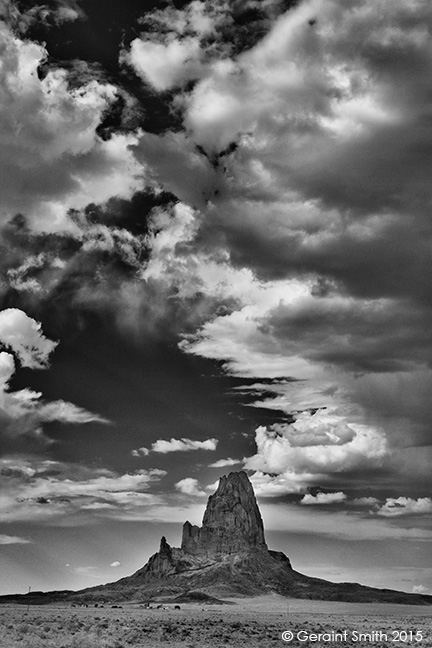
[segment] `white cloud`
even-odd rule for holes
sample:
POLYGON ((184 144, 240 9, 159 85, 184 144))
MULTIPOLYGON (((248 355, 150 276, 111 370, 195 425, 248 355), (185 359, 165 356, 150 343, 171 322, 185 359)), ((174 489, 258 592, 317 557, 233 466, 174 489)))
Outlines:
POLYGON ((140 448, 132 450, 131 455, 135 457, 141 457, 148 456, 149 452, 150 452, 148 448, 144 447, 140 447, 140 448))
POLYGON ((396 517, 408 515, 429 515, 432 511, 432 498, 426 497, 415 499, 401 496, 397 498, 387 498, 386 502, 376 510, 376 515, 387 517, 396 517))
POLYGON ((180 492, 187 495, 196 496, 200 496, 205 495, 204 491, 200 488, 198 480, 193 478, 184 478, 175 484, 175 488, 180 492))
POLYGON ((108 470, 88 468, 75 464, 64 464, 54 461, 29 460, 17 457, 0 459, 0 514, 4 522, 27 521, 39 521, 43 523, 58 523, 69 524, 91 523, 102 517, 117 517, 121 515, 150 515, 155 516, 155 509, 166 502, 161 497, 148 492, 152 485, 158 482, 166 473, 160 469, 140 470, 133 473, 119 474, 108 470))
POLYGON ((338 491, 340 492, 334 492, 328 493, 320 492, 315 495, 309 494, 305 494, 299 504, 306 505, 317 505, 338 503, 343 502, 347 499, 347 495, 345 493, 338 491))
POLYGON ((426 587, 423 585, 416 585, 412 587, 412 592, 416 594, 421 594, 430 595, 432 594, 432 590, 431 589, 426 587))
POLYGON ((218 48, 209 46, 209 40, 203 45, 203 39, 214 33, 220 22, 226 21, 229 15, 223 3, 208 3, 195 0, 180 11, 169 5, 166 9, 154 12, 141 22, 151 22, 152 28, 148 33, 132 41, 129 51, 122 51, 121 60, 128 63, 142 79, 148 83, 156 90, 160 92, 184 85, 187 81, 199 78, 206 74, 211 65, 210 61, 212 50, 214 55, 221 54, 223 47, 220 43, 218 48))
MULTIPOLYGON (((47 402, 42 401, 42 394, 25 388, 14 392, 9 390, 8 384, 15 371, 15 364, 13 356, 3 350, 0 354, 0 431, 11 438, 17 438, 24 435, 36 438, 42 443, 47 443, 48 439, 43 435, 42 423, 56 421, 64 423, 81 424, 90 422, 109 423, 106 419, 71 403, 62 400, 47 402)), ((23 311, 16 309, 7 309, 0 312, 0 342, 16 354, 22 365, 34 369, 44 369, 48 367, 49 356, 58 344, 50 340, 43 335, 40 323, 29 317, 23 311)))
POLYGON ((32 227, 39 230, 54 231, 75 230, 67 215, 68 209, 82 209, 90 202, 103 203, 113 196, 130 197, 137 188, 142 187, 142 167, 135 161, 131 148, 138 140, 134 134, 115 134, 105 142, 95 133, 104 113, 116 99, 118 90, 112 85, 92 81, 78 88, 69 87, 67 70, 52 68, 43 79, 38 79, 37 68, 48 54, 42 45, 15 37, 5 25, 1 23, 0 30, 2 43, 0 81, 0 118, 3 125, 0 140, 3 161, 0 176, 0 218, 4 221, 19 212, 27 216, 32 227))
POLYGON ((312 484, 327 483, 330 476, 334 473, 342 473, 357 469, 365 469, 369 467, 381 467, 388 454, 386 439, 381 431, 372 427, 353 423, 347 424, 343 418, 327 412, 319 412, 315 414, 303 413, 301 417, 301 425, 296 430, 295 425, 275 425, 268 427, 260 426, 256 431, 257 454, 245 460, 245 468, 278 475, 278 479, 285 481, 286 492, 297 492, 312 484), (301 443, 296 444, 297 433, 300 433, 301 443))
POLYGON ((180 40, 174 39, 165 44, 137 39, 132 41, 129 54, 124 57, 141 77, 153 86, 157 91, 165 91, 195 78, 200 75, 201 64, 199 59, 201 53, 199 41, 196 37, 190 37, 180 40))
POLYGON ((115 561, 110 564, 110 567, 115 568, 120 566, 122 564, 118 561, 115 561))
POLYGON ((209 464, 209 468, 219 468, 231 466, 242 463, 242 460, 238 460, 229 458, 225 459, 221 459, 211 464, 209 464))
POLYGON ((204 450, 215 451, 219 440, 213 438, 202 441, 187 439, 189 438, 183 438, 179 439, 171 438, 169 441, 165 440, 158 440, 151 445, 151 451, 164 454, 172 452, 183 452, 197 450, 204 450))
POLYGON ((42 332, 40 323, 31 318, 22 311, 15 308, 11 308, 0 311, 0 342, 8 346, 18 357, 23 366, 35 369, 46 368, 48 361, 50 355, 57 345, 57 343, 50 340, 45 337, 42 332))
MULTIPOLYGON (((97 414, 88 411, 69 402, 59 400, 46 403, 39 404, 39 400, 40 394, 32 394, 32 401, 34 397, 36 402, 35 412, 38 420, 42 422, 47 422, 56 421, 66 423, 81 424, 91 422, 96 422, 108 424, 109 420, 97 414)), ((23 392, 17 392, 18 395, 23 392)), ((30 413, 30 408, 28 413, 30 413)))
POLYGON ((3 534, 0 534, 0 545, 19 544, 26 544, 31 543, 31 540, 30 540, 16 536, 7 535, 3 534))

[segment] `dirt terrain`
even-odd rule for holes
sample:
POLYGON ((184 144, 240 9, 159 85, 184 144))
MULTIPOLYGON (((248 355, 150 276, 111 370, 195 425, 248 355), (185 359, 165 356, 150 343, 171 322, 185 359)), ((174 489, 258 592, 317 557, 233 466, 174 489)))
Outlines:
POLYGON ((424 648, 432 646, 432 607, 379 604, 359 604, 288 599, 277 595, 265 595, 253 598, 232 600, 233 605, 181 604, 179 609, 175 609, 174 604, 165 604, 159 609, 153 603, 150 609, 136 605, 94 607, 48 606, 0 606, 0 648, 147 648, 164 644, 173 648, 215 648, 230 646, 254 648, 272 648, 276 646, 352 646, 381 648, 385 646, 420 646, 424 648), (282 639, 283 632, 291 632, 294 638, 288 642, 282 639))

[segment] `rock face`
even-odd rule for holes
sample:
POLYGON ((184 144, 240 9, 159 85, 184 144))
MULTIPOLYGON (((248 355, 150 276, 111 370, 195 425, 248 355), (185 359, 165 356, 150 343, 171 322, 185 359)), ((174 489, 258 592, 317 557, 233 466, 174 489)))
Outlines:
POLYGON ((220 557, 254 549, 260 549, 267 550, 264 534, 263 522, 260 514, 252 486, 244 471, 221 477, 217 490, 209 499, 204 515, 201 529, 187 522, 184 524, 181 548, 185 553, 198 556, 220 557))

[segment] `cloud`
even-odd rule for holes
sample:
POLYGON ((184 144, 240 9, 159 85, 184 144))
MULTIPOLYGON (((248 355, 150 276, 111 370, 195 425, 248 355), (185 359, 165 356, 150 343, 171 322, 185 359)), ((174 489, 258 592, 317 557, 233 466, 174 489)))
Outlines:
POLYGON ((149 262, 141 275, 148 285, 153 281, 159 295, 174 295, 185 304, 197 298, 203 321, 184 313, 178 329, 183 331, 182 351, 219 361, 228 374, 257 379, 256 399, 247 406, 265 410, 279 422, 256 432, 257 454, 246 459, 246 467, 270 478, 259 486, 268 493, 301 492, 309 485, 322 483, 338 490, 366 478, 397 493, 409 482, 420 495, 427 476, 431 384, 430 307, 431 266, 429 112, 431 47, 427 33, 432 24, 432 13, 428 2, 407 3, 402 0, 352 3, 315 0, 303 2, 268 21, 264 35, 239 51, 210 38, 216 19, 221 33, 228 27, 230 9, 219 6, 214 16, 205 10, 208 58, 202 56, 202 32, 191 24, 191 14, 173 9, 154 14, 157 36, 148 29, 135 44, 135 69, 153 88, 169 89, 184 129, 157 135, 143 135, 136 153, 155 184, 170 191, 183 202, 173 210, 152 215, 149 262), (161 69, 156 70, 148 54, 159 50, 161 69), (421 478, 402 466, 417 464, 421 478), (199 295, 218 295, 203 305, 199 295), (259 379, 281 379, 271 385, 259 379), (318 417, 310 411, 321 407, 318 417))
POLYGON ((369 468, 382 466, 387 454, 387 444, 384 434, 375 428, 353 423, 347 424, 344 419, 331 413, 319 411, 315 414, 303 413, 299 416, 300 424, 275 425, 268 427, 261 426, 257 428, 255 438, 258 454, 245 460, 245 468, 275 474, 285 481, 286 492, 297 492, 311 484, 329 483, 333 475, 347 473, 354 470, 365 470, 369 468))
MULTIPOLYGON (((41 444, 50 442, 43 432, 43 423, 57 421, 62 423, 81 424, 90 422, 109 423, 106 419, 71 403, 62 400, 47 402, 42 401, 42 394, 26 388, 16 391, 9 391, 9 382, 15 372, 15 363, 12 354, 1 350, 0 355, 0 433, 8 445, 21 437, 34 440, 41 444)), ((28 316, 20 309, 7 309, 0 312, 0 343, 15 353, 23 366, 33 369, 44 369, 48 368, 49 356, 58 344, 43 336, 41 324, 28 316)))
POLYGON ((0 9, 0 18, 19 32, 25 34, 30 27, 39 24, 47 26, 51 23, 58 24, 68 21, 73 21, 86 16, 75 0, 57 0, 52 3, 50 7, 46 5, 36 5, 25 11, 21 8, 21 11, 13 0, 3 0, 0 9))
POLYGON ((401 496, 397 498, 388 498, 385 503, 376 510, 376 515, 387 517, 396 517, 408 515, 429 515, 432 511, 432 498, 426 497, 415 499, 401 496))
POLYGON ((416 585, 412 587, 412 592, 416 594, 421 594, 430 595, 432 594, 432 590, 428 588, 423 585, 416 585))
POLYGON ((3 125, 0 143, 3 150, 0 189, 0 212, 3 223, 19 212, 27 216, 31 226, 39 231, 74 231, 74 226, 67 216, 68 209, 81 209, 90 203, 103 203, 113 196, 130 197, 142 184, 142 168, 133 157, 132 149, 138 138, 133 134, 115 134, 104 142, 95 132, 105 112, 117 100, 116 86, 94 80, 73 89, 69 84, 67 70, 59 68, 50 69, 44 78, 39 78, 37 71, 39 64, 48 56, 44 47, 29 40, 22 40, 11 32, 5 24, 0 24, 0 31, 2 39, 0 85, 0 118, 3 125))
MULTIPOLYGON (((254 491, 258 497, 275 497, 288 494, 286 492, 301 492, 304 488, 304 475, 298 476, 294 474, 291 474, 288 481, 284 474, 280 475, 270 474, 257 470, 250 475, 250 479, 254 487, 254 491)), ((311 474, 308 483, 313 480, 311 474)), ((244 460, 246 463, 247 459, 244 460)))
POLYGON ((157 91, 162 92, 185 85, 189 81, 198 79, 204 75, 210 66, 210 60, 228 49, 228 44, 224 46, 220 41, 217 47, 211 41, 216 41, 221 26, 229 20, 228 6, 223 2, 208 3, 194 0, 180 11, 169 5, 166 9, 155 11, 142 20, 143 27, 148 29, 140 37, 131 42, 129 50, 124 50, 121 55, 122 62, 129 64, 140 77, 157 91))
POLYGON ((101 518, 111 517, 140 511, 144 515, 148 509, 154 514, 154 507, 164 503, 163 499, 148 492, 151 486, 165 476, 166 472, 158 469, 140 470, 131 473, 119 474, 111 470, 89 468, 82 465, 15 456, 15 458, 0 459, 0 481, 2 493, 0 497, 0 510, 3 522, 36 521, 43 523, 63 523, 80 524, 91 523, 101 518))
POLYGON ((225 459, 220 459, 213 463, 208 466, 210 468, 219 468, 231 466, 242 463, 242 460, 238 460, 229 458, 225 459))
POLYGON ((28 316, 21 310, 14 308, 10 308, 0 311, 0 343, 11 349, 18 357, 23 366, 35 369, 46 368, 48 361, 50 355, 58 344, 46 338, 41 331, 41 324, 28 316))
POLYGON ((341 511, 326 509, 325 511, 318 506, 300 506, 292 504, 274 504, 264 503, 260 506, 266 529, 320 536, 357 542, 361 540, 397 540, 430 541, 432 537, 431 529, 419 525, 408 528, 404 526, 399 526, 393 521, 371 515, 361 516, 356 513, 350 513, 346 510, 341 511))
POLYGON ((180 481, 180 486, 166 493, 160 483, 167 473, 159 469, 140 470, 127 473, 123 473, 103 468, 96 469, 82 464, 68 463, 15 454, 9 457, 0 458, 0 515, 3 522, 10 524, 18 522, 35 523, 46 526, 52 525, 69 527, 98 524, 102 524, 108 520, 165 522, 169 520, 181 524, 186 518, 198 524, 202 517, 202 504, 194 502, 193 496, 206 497, 197 484, 180 481))
POLYGON ((330 493, 320 492, 315 495, 309 494, 305 494, 300 502, 303 505, 323 505, 343 502, 347 499, 347 495, 342 492, 334 492, 330 493))
POLYGON ((110 567, 115 568, 120 566, 122 564, 118 561, 115 561, 110 564, 110 567))
POLYGON ((148 455, 150 451, 148 448, 144 447, 140 447, 140 448, 132 450, 131 453, 131 455, 135 457, 139 457, 148 456, 148 455))
POLYGON ((355 506, 363 506, 372 507, 378 504, 379 500, 375 497, 370 496, 368 497, 360 497, 347 501, 347 504, 351 504, 355 506))
POLYGON ((26 544, 31 543, 31 540, 30 540, 16 536, 7 535, 3 534, 0 534, 0 545, 21 544, 26 544))
POLYGON ((131 453, 135 456, 147 456, 149 452, 154 452, 164 454, 172 452, 185 452, 195 450, 206 450, 215 451, 219 440, 213 438, 202 441, 188 439, 188 438, 177 439, 173 438, 168 441, 166 440, 156 440, 151 446, 150 450, 146 448, 141 448, 131 453))
POLYGON ((15 392, 8 392, 3 395, 3 407, 0 411, 0 431, 9 437, 17 439, 21 436, 38 437, 40 442, 45 443, 49 442, 48 438, 44 436, 41 426, 45 423, 56 421, 60 423, 79 424, 94 422, 105 424, 110 424, 109 420, 95 413, 90 412, 69 402, 58 400, 59 401, 43 402, 41 393, 25 389, 15 392))
POLYGON ((200 67, 199 56, 201 52, 198 38, 188 37, 181 40, 173 40, 165 44, 137 39, 133 41, 127 59, 130 64, 140 76, 154 87, 157 91, 165 91, 176 85, 180 85, 199 76, 200 67))
POLYGON ((206 494, 200 487, 197 479, 191 478, 184 478, 175 484, 175 488, 180 492, 187 495, 196 496, 202 496, 206 494))

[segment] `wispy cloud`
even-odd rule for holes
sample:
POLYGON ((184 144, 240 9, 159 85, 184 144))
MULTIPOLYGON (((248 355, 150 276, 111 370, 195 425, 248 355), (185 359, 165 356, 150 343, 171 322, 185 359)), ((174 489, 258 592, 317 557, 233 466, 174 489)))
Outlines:
POLYGON ((242 462, 242 460, 228 458, 226 459, 221 459, 209 465, 210 468, 219 468, 232 466, 243 463, 242 462))
POLYGON ((21 544, 27 544, 32 542, 31 540, 16 536, 13 536, 4 534, 0 534, 0 545, 21 544))
POLYGON ((67 521, 73 524, 80 524, 94 521, 99 517, 116 517, 117 514, 149 509, 153 511, 157 505, 165 503, 164 499, 157 495, 148 492, 153 484, 158 482, 167 472, 158 469, 140 470, 133 473, 120 474, 106 469, 91 469, 81 465, 16 457, 0 459, 0 482, 2 489, 2 495, 0 499, 0 510, 3 521, 9 523, 19 521, 37 521, 44 523, 67 521))
POLYGON ((157 440, 152 444, 150 449, 143 447, 132 451, 132 456, 146 456, 151 452, 163 454, 174 452, 185 452, 197 450, 215 451, 219 440, 213 438, 202 441, 185 438, 178 439, 172 438, 169 440, 157 440))
POLYGON ((0 434, 11 439, 20 441, 20 437, 30 437, 42 444, 49 443, 49 439, 43 433, 43 423, 56 421, 64 423, 81 424, 90 422, 109 423, 104 417, 90 412, 72 403, 60 400, 48 402, 44 402, 41 393, 26 389, 15 391, 9 391, 9 383, 16 370, 14 354, 22 365, 34 369, 47 369, 50 356, 58 344, 43 336, 41 324, 19 309, 6 309, 0 312, 0 345, 12 352, 0 351, 0 434))

